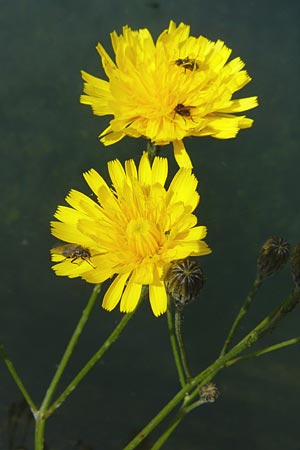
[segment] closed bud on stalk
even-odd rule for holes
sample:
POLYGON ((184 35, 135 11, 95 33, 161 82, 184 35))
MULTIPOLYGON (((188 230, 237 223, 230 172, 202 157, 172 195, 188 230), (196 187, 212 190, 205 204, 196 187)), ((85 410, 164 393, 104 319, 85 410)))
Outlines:
POLYGON ((211 382, 209 382, 201 388, 200 389, 200 396, 202 401, 206 403, 212 403, 216 401, 216 400, 219 396, 219 392, 215 383, 211 382))
POLYGON ((202 269, 198 262, 191 259, 187 258, 173 262, 167 272, 164 280, 167 292, 174 300, 176 307, 181 308, 194 301, 203 287, 205 280, 204 274, 202 269))
POLYGON ((272 275, 280 270, 288 260, 290 251, 290 244, 281 237, 271 237, 265 242, 261 248, 258 258, 257 264, 258 276, 262 280, 272 275))
POLYGON ((294 248, 292 252, 291 259, 290 261, 293 279, 296 286, 297 287, 299 288, 300 286, 300 244, 297 244, 294 248))

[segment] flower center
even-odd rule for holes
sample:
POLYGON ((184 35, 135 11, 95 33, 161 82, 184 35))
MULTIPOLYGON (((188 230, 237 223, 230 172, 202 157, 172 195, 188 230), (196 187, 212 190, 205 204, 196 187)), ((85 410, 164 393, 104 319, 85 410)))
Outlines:
POLYGON ((147 257, 152 256, 157 253, 159 246, 159 233, 155 224, 144 218, 140 218, 136 219, 132 219, 128 224, 126 230, 126 234, 129 246, 131 250, 138 256, 143 258, 147 257))

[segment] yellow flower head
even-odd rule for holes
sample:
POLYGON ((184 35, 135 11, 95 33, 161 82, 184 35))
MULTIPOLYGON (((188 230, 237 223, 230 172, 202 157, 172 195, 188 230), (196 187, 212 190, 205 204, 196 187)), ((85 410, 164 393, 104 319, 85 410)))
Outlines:
POLYGON ((208 136, 224 139, 235 137, 240 129, 251 127, 253 120, 233 114, 254 108, 257 104, 257 96, 240 99, 232 99, 232 95, 248 83, 252 79, 243 68, 244 64, 239 57, 227 62, 232 51, 221 41, 213 42, 202 36, 197 37, 189 36, 190 27, 181 22, 178 27, 170 20, 169 28, 161 33, 155 44, 148 29, 132 30, 127 26, 123 26, 123 32, 119 37, 115 31, 111 35, 112 44, 115 55, 115 63, 99 42, 97 46, 108 81, 97 78, 83 71, 84 93, 81 97, 81 103, 90 105, 97 116, 112 115, 109 127, 100 134, 100 139, 104 145, 110 145, 120 140, 126 135, 133 137, 145 137, 157 145, 165 145, 173 141, 175 157, 180 167, 191 167, 191 162, 182 142, 183 138, 189 136, 208 136))
POLYGON ((137 170, 134 160, 125 161, 125 169, 118 160, 109 161, 108 168, 113 187, 109 187, 99 173, 92 169, 84 174, 84 178, 97 198, 98 204, 89 197, 73 189, 65 199, 70 206, 59 206, 55 214, 57 220, 51 223, 53 236, 71 244, 52 249, 52 260, 56 262, 53 268, 57 275, 82 278, 91 283, 100 283, 115 276, 103 299, 103 307, 111 311, 120 301, 120 311, 129 312, 134 310, 138 302, 143 284, 149 286, 149 296, 153 313, 157 316, 165 312, 167 307, 167 297, 164 282, 164 276, 171 262, 190 256, 205 255, 211 252, 206 243, 202 240, 206 235, 206 226, 197 226, 197 218, 193 213, 199 202, 199 195, 196 190, 198 181, 189 168, 180 168, 166 190, 164 185, 168 174, 167 158, 156 157, 151 167, 147 153, 143 153, 137 170))

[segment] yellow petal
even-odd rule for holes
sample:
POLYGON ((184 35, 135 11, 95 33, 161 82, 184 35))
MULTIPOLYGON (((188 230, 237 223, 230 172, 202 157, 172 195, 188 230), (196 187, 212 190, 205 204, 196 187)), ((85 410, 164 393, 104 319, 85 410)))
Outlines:
POLYGON ((122 165, 119 160, 108 161, 108 169, 110 177, 112 181, 113 185, 117 191, 122 189, 126 180, 126 177, 124 169, 122 165))
POLYGON ((182 140, 175 140, 173 142, 174 156, 179 166, 179 167, 183 167, 192 168, 192 163, 188 154, 186 151, 182 140))
POLYGON ((127 177, 133 179, 137 179, 138 177, 137 173, 137 169, 135 163, 133 159, 125 161, 125 170, 127 177))
POLYGON ((84 178, 94 193, 95 193, 98 197, 100 188, 105 187, 109 192, 109 188, 107 184, 100 174, 95 170, 94 169, 90 169, 90 170, 86 172, 83 174, 84 178))
POLYGON ((118 275, 111 284, 105 294, 103 299, 102 306, 105 309, 109 311, 113 310, 120 300, 121 297, 124 289, 124 287, 129 275, 127 272, 126 274, 118 275))
POLYGON ((152 173, 150 164, 148 156, 148 154, 149 153, 143 152, 138 169, 138 175, 139 181, 143 184, 150 185, 152 181, 152 173))
POLYGON ((166 312, 167 308, 167 296, 164 284, 162 283, 158 286, 154 285, 150 285, 149 288, 149 298, 151 306, 153 312, 156 317, 166 312))
POLYGON ((167 177, 168 171, 168 162, 167 158, 155 157, 152 166, 152 184, 158 183, 164 186, 167 177))
POLYGON ((130 280, 127 285, 122 296, 120 306, 120 311, 123 312, 128 313, 134 311, 137 305, 140 298, 142 288, 142 284, 137 284, 133 282, 130 280))
POLYGON ((110 57, 104 48, 99 42, 96 48, 101 58, 103 67, 105 71, 107 76, 110 78, 113 73, 117 68, 115 64, 110 57))
POLYGON ((81 233, 77 228, 78 227, 74 226, 60 222, 57 222, 53 221, 50 223, 51 227, 51 231, 52 235, 61 240, 61 241, 73 243, 81 243, 85 241, 86 240, 86 236, 81 233))

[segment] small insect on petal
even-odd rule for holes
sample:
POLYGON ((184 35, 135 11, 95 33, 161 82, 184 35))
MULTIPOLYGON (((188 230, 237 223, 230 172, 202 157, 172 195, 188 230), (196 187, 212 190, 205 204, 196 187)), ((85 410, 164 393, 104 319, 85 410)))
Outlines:
POLYGON ((186 57, 182 59, 180 58, 174 61, 177 66, 183 67, 186 70, 184 71, 188 70, 193 71, 198 69, 199 67, 195 59, 192 59, 188 57, 186 57))
POLYGON ((65 245, 58 246, 51 249, 51 254, 58 254, 64 256, 65 258, 62 262, 70 258, 71 262, 71 263, 75 263, 78 264, 83 261, 85 261, 94 268, 95 268, 90 259, 91 258, 91 254, 89 249, 76 244, 63 244, 65 245))
POLYGON ((195 106, 186 106, 183 104, 179 103, 179 105, 178 103, 174 109, 175 115, 177 114, 181 116, 185 119, 186 117, 191 119, 192 121, 196 123, 193 119, 190 111, 195 106))

